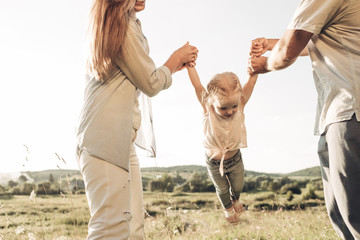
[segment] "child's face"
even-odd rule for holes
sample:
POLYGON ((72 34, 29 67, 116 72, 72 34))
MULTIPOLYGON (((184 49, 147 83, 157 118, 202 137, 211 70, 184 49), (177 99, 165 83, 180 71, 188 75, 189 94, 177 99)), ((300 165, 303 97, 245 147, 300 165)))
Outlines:
POLYGON ((214 101, 213 104, 216 114, 220 116, 221 118, 228 119, 232 117, 238 110, 239 109, 240 97, 241 95, 239 91, 238 91, 223 97, 214 97, 214 101))

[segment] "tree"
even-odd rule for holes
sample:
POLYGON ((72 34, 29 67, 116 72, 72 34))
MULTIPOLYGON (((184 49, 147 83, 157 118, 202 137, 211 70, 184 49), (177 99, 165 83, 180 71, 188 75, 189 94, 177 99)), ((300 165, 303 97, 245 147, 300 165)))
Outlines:
POLYGON ((18 178, 19 183, 25 183, 29 180, 28 179, 26 176, 22 175, 18 178))
POLYGON ((54 179, 53 175, 51 172, 49 176, 49 181, 50 183, 54 183, 55 182, 54 179))
POLYGON ((291 181, 288 177, 284 176, 286 177, 282 177, 279 182, 280 182, 280 185, 284 185, 290 183, 291 181))
POLYGON ((6 192, 5 191, 5 186, 4 188, 1 184, 0 187, 0 193, 6 192))
POLYGON ((156 180, 150 181, 149 186, 150 184, 150 191, 162 191, 171 192, 175 189, 174 188, 175 185, 172 177, 166 173, 164 173, 161 177, 161 178, 156 180))
POLYGON ((37 194, 42 194, 46 195, 50 194, 51 190, 51 183, 49 182, 44 182, 39 184, 38 185, 37 194))
POLYGON ((195 172, 188 181, 183 184, 184 188, 183 187, 184 191, 186 188, 190 189, 188 191, 192 192, 196 192, 213 191, 212 183, 209 182, 209 179, 207 173, 203 173, 195 172), (184 187, 186 186, 184 185, 188 185, 188 187, 184 187))
POLYGON ((36 187, 35 184, 29 183, 25 183, 23 184, 22 185, 20 189, 20 193, 24 195, 30 195, 33 189, 34 191, 36 187))
POLYGON ((85 190, 85 185, 83 180, 74 178, 70 181, 70 185, 69 188, 72 189, 72 193, 74 194, 80 190, 85 190))
POLYGON ((186 183, 186 179, 180 176, 178 169, 176 172, 176 175, 174 179, 173 180, 175 184, 180 185, 184 183, 185 181, 186 183))
POLYGON ((149 187, 150 191, 162 191, 162 184, 160 180, 161 179, 155 179, 157 180, 153 180, 149 182, 149 187))
POLYGON ((163 190, 167 192, 173 192, 174 187, 175 185, 172 177, 166 173, 164 173, 161 178, 160 181, 161 181, 163 186, 163 190))
POLYGON ((19 183, 12 180, 9 180, 8 182, 8 186, 11 188, 17 186, 18 184, 19 183))
POLYGON ((244 183, 243 193, 244 192, 250 192, 256 190, 257 186, 257 185, 253 178, 245 178, 244 183))

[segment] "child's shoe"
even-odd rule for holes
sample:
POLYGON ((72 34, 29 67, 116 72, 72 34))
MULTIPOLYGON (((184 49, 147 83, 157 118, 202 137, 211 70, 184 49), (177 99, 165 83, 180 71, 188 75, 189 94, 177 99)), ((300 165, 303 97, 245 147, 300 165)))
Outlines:
POLYGON ((239 223, 239 219, 236 213, 235 212, 233 207, 229 209, 224 209, 225 219, 226 217, 227 222, 228 222, 232 225, 234 226, 238 224, 239 223))
POLYGON ((231 203, 233 203, 233 207, 234 211, 237 215, 238 216, 242 215, 245 211, 245 208, 242 203, 239 202, 241 201, 236 200, 231 203))

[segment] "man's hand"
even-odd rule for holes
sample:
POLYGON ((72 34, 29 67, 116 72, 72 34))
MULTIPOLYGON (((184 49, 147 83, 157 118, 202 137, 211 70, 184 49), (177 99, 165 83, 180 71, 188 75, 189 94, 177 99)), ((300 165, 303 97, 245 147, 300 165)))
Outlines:
POLYGON ((267 68, 267 57, 262 57, 262 56, 260 57, 252 57, 248 59, 248 73, 251 75, 265 73, 269 72, 269 70, 267 68))
POLYGON ((266 51, 271 50, 270 47, 268 39, 261 37, 263 38, 259 38, 252 40, 250 48, 250 56, 255 57, 259 57, 263 55, 266 51))

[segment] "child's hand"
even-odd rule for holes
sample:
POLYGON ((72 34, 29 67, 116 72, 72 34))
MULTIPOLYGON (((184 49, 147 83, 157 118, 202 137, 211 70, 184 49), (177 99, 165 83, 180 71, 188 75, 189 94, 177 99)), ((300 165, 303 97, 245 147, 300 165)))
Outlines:
POLYGON ((196 61, 195 60, 187 63, 186 62, 186 67, 189 68, 195 67, 196 65, 196 61))
POLYGON ((194 61, 190 61, 192 62, 184 63, 177 68, 176 71, 180 71, 186 67, 187 69, 190 68, 194 67, 196 66, 196 62, 194 61))

